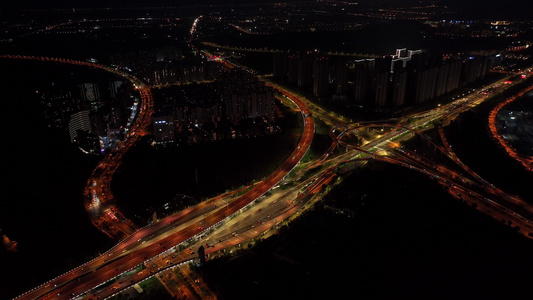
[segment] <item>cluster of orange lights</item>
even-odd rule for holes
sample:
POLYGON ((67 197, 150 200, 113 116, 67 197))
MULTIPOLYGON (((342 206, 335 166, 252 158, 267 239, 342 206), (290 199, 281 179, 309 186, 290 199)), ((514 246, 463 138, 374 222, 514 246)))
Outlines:
POLYGON ((107 217, 111 218, 113 220, 118 221, 118 219, 114 213, 110 211, 106 213, 107 217))

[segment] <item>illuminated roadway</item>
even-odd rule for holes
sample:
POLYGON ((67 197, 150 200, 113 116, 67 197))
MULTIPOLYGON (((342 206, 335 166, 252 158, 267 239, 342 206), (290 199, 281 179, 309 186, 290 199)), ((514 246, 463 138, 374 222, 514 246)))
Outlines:
MULTIPOLYGON (((365 153, 377 160, 398 164, 420 172, 438 180, 454 197, 476 206, 478 210, 482 211, 499 220, 506 221, 526 237, 533 238, 533 208, 527 203, 515 196, 509 195, 486 181, 460 161, 447 141, 442 129, 443 124, 447 123, 461 113, 480 103, 489 97, 479 93, 474 93, 464 98, 430 111, 408 116, 412 120, 416 120, 407 126, 384 123, 356 124, 352 126, 348 124, 342 124, 331 130, 330 135, 341 145, 349 149, 354 149, 352 153, 365 153), (420 155, 415 151, 399 148, 399 141, 403 140, 407 132, 418 135, 427 141, 429 146, 450 159, 451 167, 435 162, 420 155), (355 145, 342 141, 346 134, 380 127, 389 128, 390 132, 365 145, 355 145), (439 121, 437 128, 442 144, 441 146, 419 131, 429 129, 428 123, 435 120, 439 121)), ((507 77, 492 84, 488 88, 499 91, 505 90, 508 86, 507 77)), ((518 94, 519 96, 533 88, 529 87, 518 94)))
POLYGON ((496 118, 499 112, 503 107, 521 97, 526 93, 533 90, 533 86, 532 86, 511 97, 500 103, 490 112, 489 119, 489 128, 491 133, 493 137, 508 154, 511 157, 520 163, 529 171, 533 171, 533 157, 526 156, 519 153, 509 144, 506 142, 498 131, 496 123, 497 123, 496 118))
POLYGON ((118 69, 90 62, 59 58, 42 57, 18 55, 1 55, 0 58, 19 59, 48 62, 53 62, 87 67, 99 69, 112 73, 125 78, 131 82, 139 93, 141 98, 141 105, 138 109, 137 116, 132 124, 127 128, 126 137, 102 159, 88 180, 87 186, 84 192, 85 198, 85 205, 93 224, 110 237, 120 239, 125 237, 134 232, 134 227, 131 221, 127 220, 114 205, 114 200, 110 188, 110 183, 113 174, 117 169, 120 164, 124 153, 128 151, 133 145, 139 141, 142 136, 147 134, 153 113, 153 99, 151 91, 151 87, 144 84, 134 76, 118 69))
MULTIPOLYGON (((85 294, 89 300, 95 292, 100 298, 110 295, 161 270, 163 266, 159 266, 154 270, 147 269, 138 273, 131 270, 142 264, 146 265, 169 256, 166 262, 170 267, 181 262, 186 262, 196 255, 186 249, 176 249, 176 245, 185 245, 195 250, 198 245, 207 244, 206 253, 210 254, 235 245, 256 236, 274 226, 281 220, 288 218, 314 198, 326 184, 330 184, 335 176, 333 167, 350 160, 365 159, 363 153, 374 158, 409 166, 430 176, 437 176, 435 171, 429 171, 429 163, 422 158, 412 160, 406 150, 396 150, 395 157, 376 154, 381 150, 385 153, 398 148, 396 143, 409 137, 405 132, 421 130, 431 121, 441 118, 447 113, 460 105, 476 103, 483 101, 472 96, 466 98, 430 111, 410 116, 411 122, 408 127, 398 126, 362 146, 333 158, 327 158, 333 151, 322 156, 319 165, 324 166, 316 174, 287 191, 275 190, 269 200, 258 203, 251 208, 246 207, 281 182, 283 184, 291 180, 282 181, 301 159, 306 152, 312 140, 314 129, 314 123, 311 112, 304 102, 287 91, 279 90, 298 106, 303 116, 304 128, 299 144, 289 158, 272 174, 248 190, 244 195, 232 198, 216 197, 164 219, 160 222, 135 232, 105 253, 89 262, 21 295, 16 299, 67 299, 85 294), (98 286, 120 275, 121 283, 110 283, 98 289, 98 286)), ((100 195, 104 189, 95 189, 102 181, 95 181, 92 177, 88 182, 89 205, 94 204, 93 191, 100 195)), ((482 194, 472 192, 461 185, 447 185, 452 193, 475 197, 482 194)), ((113 162, 102 160, 101 171, 94 170, 109 178, 116 166, 113 162)), ((356 128, 345 124, 331 130, 340 138, 356 128)), ((145 127, 133 125, 129 142, 134 143, 134 136, 145 134, 145 127)), ((501 205, 490 200, 483 203, 500 210, 501 205)), ((447 171, 446 179, 458 178, 458 174, 447 171)), ((368 127, 391 126, 387 123, 362 125, 368 127)), ((503 208, 504 212, 515 216, 519 220, 524 218, 503 208)), ((350 147, 339 138, 335 143, 350 147)), ((117 149, 126 149, 130 147, 126 143, 117 149)), ((120 156, 124 153, 118 150, 115 156, 120 156)), ((145 93, 143 103, 148 99, 145 93)), ((145 112, 150 106, 143 106, 145 112)), ((438 176, 444 176, 441 171, 438 176)))
MULTIPOLYGON (((200 245, 207 245, 206 253, 213 253, 248 240, 273 227, 282 220, 289 218, 308 203, 319 197, 319 192, 335 178, 334 168, 346 162, 373 159, 394 163, 418 171, 438 180, 452 195, 470 203, 477 203, 479 209, 497 218, 513 219, 513 224, 520 224, 520 232, 531 235, 531 208, 518 198, 506 194, 485 181, 462 163, 452 151, 442 132, 442 126, 451 119, 488 98, 475 93, 441 107, 397 120, 382 122, 348 124, 341 118, 335 117, 316 106, 308 105, 303 100, 274 84, 268 83, 297 105, 304 118, 304 130, 297 148, 278 170, 240 196, 225 195, 205 201, 196 206, 184 210, 153 225, 136 231, 114 206, 109 183, 123 156, 147 131, 153 111, 153 101, 149 86, 144 85, 133 76, 122 73, 118 70, 90 63, 63 59, 5 55, 0 57, 49 61, 89 66, 116 73, 127 78, 135 84, 141 96, 141 104, 138 117, 127 133, 127 138, 102 160, 89 179, 85 191, 86 206, 94 224, 111 237, 123 240, 103 255, 18 297, 22 299, 67 299, 81 295, 106 297, 169 266, 188 261, 195 256, 193 250, 181 249, 185 244, 191 249, 196 249, 200 245), (285 178, 305 154, 312 140, 314 125, 310 108, 329 124, 340 124, 331 130, 334 142, 328 151, 321 157, 305 165, 292 180, 285 178), (413 151, 399 147, 399 142, 410 138, 414 133, 427 139, 432 146, 457 165, 452 168, 432 161, 413 151), (429 123, 439 119, 438 130, 441 138, 442 146, 424 136, 422 132, 430 128, 429 123), (257 203, 251 209, 247 207, 278 184, 283 185, 296 181, 295 186, 286 191, 280 189, 274 190, 268 200, 257 203), (353 134, 365 141, 362 145, 353 145, 343 140, 353 134), (314 168, 319 169, 306 180, 300 180, 301 174, 314 168), (147 265, 148 269, 138 272, 130 271, 138 265, 147 265), (388 128, 382 134, 370 133, 369 129, 388 128), (339 145, 347 149, 346 153, 335 155, 335 151, 339 145), (118 276, 120 280, 98 287, 102 283, 118 276)), ((506 89, 503 79, 486 88, 506 89)), ((235 66, 227 61, 220 61, 230 68, 235 66)))
POLYGON ((137 88, 141 96, 141 104, 137 118, 126 134, 125 140, 118 143, 117 147, 105 156, 88 179, 86 188, 84 192, 85 198, 85 205, 91 217, 92 223, 105 233, 114 238, 122 238, 134 232, 134 225, 128 220, 120 214, 119 210, 115 208, 113 198, 110 187, 110 182, 115 171, 116 171, 122 160, 123 155, 145 135, 148 133, 148 127, 150 126, 153 113, 153 98, 149 87, 140 84, 137 88))
MULTIPOLYGON (((80 295, 155 256, 168 249, 204 232, 208 228, 216 225, 228 217, 236 213, 254 201, 281 181, 297 164, 304 156, 311 144, 314 133, 314 122, 309 109, 303 101, 287 93, 287 95, 301 111, 304 124, 303 132, 297 147, 288 158, 276 171, 259 183, 252 187, 249 191, 223 206, 211 211, 202 221, 202 227, 195 224, 183 225, 182 229, 158 240, 158 243, 146 243, 139 249, 128 249, 128 247, 136 247, 135 241, 142 243, 142 238, 148 234, 157 231, 158 226, 153 226, 130 235, 127 239, 113 248, 107 253, 20 296, 16 299, 67 299, 80 295)), ((146 124, 150 121, 153 104, 150 88, 139 82, 134 82, 140 91, 143 102, 140 109, 138 119, 128 133, 126 140, 104 158, 88 181, 86 197, 88 197, 87 205, 88 209, 100 209, 107 199, 99 197, 105 195, 105 190, 109 193, 108 184, 104 184, 104 180, 110 180, 120 161, 120 157, 146 132, 146 124), (95 199, 95 194, 100 199, 95 199)), ((59 62, 100 68, 106 70, 111 70, 102 66, 86 62, 42 57, 16 56, 0 56, 5 58, 24 59, 59 62)), ((209 210, 208 203, 204 202, 192 209, 195 213, 202 209, 209 210)), ((113 214, 105 213, 108 222, 120 220, 110 208, 113 214)), ((191 210, 186 210, 179 214, 183 216, 190 214, 191 210)), ((128 230, 125 225, 122 230, 128 230)))

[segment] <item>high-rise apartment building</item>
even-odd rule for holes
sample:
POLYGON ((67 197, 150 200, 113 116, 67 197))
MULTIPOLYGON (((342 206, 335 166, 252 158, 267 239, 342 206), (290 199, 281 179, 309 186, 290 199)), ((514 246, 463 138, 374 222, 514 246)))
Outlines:
POLYGON ((99 88, 97 83, 86 83, 79 85, 80 95, 81 95, 81 99, 90 105, 91 109, 96 110, 102 105, 101 101, 99 88))
POLYGON ((332 88, 334 95, 340 95, 344 96, 347 94, 348 84, 348 64, 343 61, 342 62, 338 62, 333 66, 332 71, 331 78, 332 88))
POLYGON ((298 57, 298 68, 297 66, 298 73, 297 82, 297 86, 301 88, 305 88, 309 86, 313 83, 313 62, 311 56, 308 54, 303 54, 298 57))
POLYGON ((290 54, 288 57, 288 82, 292 84, 296 84, 298 80, 298 75, 299 55, 297 54, 290 54))
POLYGON ((90 116, 91 112, 90 110, 84 110, 71 114, 70 116, 68 128, 69 128, 69 133, 71 141, 75 141, 78 136, 78 131, 84 131, 90 133, 92 132, 91 120, 90 116))
POLYGON ((406 99, 407 81, 408 75, 407 71, 403 70, 398 70, 391 75, 390 90, 390 97, 391 99, 390 104, 394 107, 398 107, 404 105, 406 99))
POLYGON ((315 58, 313 66, 313 94, 318 97, 324 97, 328 91, 329 83, 329 62, 328 57, 320 56, 315 58))
POLYGON ((273 56, 273 76, 277 78, 285 79, 287 75, 288 71, 288 57, 286 53, 284 52, 275 52, 273 56))
POLYGON ((389 84, 389 77, 390 73, 386 71, 382 71, 373 73, 372 81, 372 85, 371 89, 375 106, 379 107, 383 107, 387 104, 389 84))
POLYGON ((362 104, 366 101, 369 94, 370 86, 371 71, 373 70, 374 60, 360 60, 355 62, 354 69, 354 81, 355 99, 355 103, 362 104))
POLYGON ((175 139, 175 135, 174 120, 172 115, 164 115, 153 118, 154 131, 154 136, 156 143, 161 144, 173 143, 175 139))

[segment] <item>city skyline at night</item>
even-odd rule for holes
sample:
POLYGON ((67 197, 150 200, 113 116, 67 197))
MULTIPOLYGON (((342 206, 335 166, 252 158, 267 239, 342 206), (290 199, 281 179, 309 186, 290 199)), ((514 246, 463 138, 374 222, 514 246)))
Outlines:
POLYGON ((5 266, 0 287, 1 299, 194 299, 443 298, 516 298, 526 295, 533 247, 533 130, 533 20, 529 1, 502 1, 408 0, 250 2, 243 0, 218 2, 134 1, 92 2, 24 0, 0 5, 0 85, 3 91, 2 146, 5 150, 0 217, 0 262, 5 266))

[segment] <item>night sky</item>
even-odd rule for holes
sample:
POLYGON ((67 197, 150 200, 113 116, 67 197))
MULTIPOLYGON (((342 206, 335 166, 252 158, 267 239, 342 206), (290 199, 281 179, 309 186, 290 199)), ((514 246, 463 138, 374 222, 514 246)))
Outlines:
MULTIPOLYGON (((152 0, 148 1, 142 0, 112 0, 114 1, 98 0, 89 1, 81 0, 45 0, 41 1, 37 0, 23 0, 19 1, 14 1, 0 4, 0 7, 17 8, 25 8, 29 9, 36 8, 98 8, 106 7, 117 8, 146 7, 188 6, 218 4, 247 3, 259 3, 263 2, 268 3, 274 1, 264 0, 258 0, 254 1, 248 0, 221 0, 217 1, 213 0, 196 0, 192 1, 184 0, 152 0)), ((294 0, 283 1, 286 2, 294 2, 294 0)))
MULTIPOLYGON (((148 7, 171 6, 181 6, 233 4, 255 3, 292 2, 305 2, 300 0, 288 0, 284 1, 262 0, 196 0, 192 1, 186 0, 112 0, 114 1, 98 0, 89 1, 83 0, 21 0, 15 1, 11 0, 0 3, 0 8, 25 8, 29 9, 34 8, 70 8, 74 7, 79 8, 114 7, 148 7)), ((478 10, 482 11, 488 8, 496 7, 509 9, 533 7, 532 1, 528 0, 510 0, 506 1, 496 0, 471 0, 467 1, 459 0, 424 0, 420 1, 416 0, 355 0, 350 2, 356 2, 360 4, 374 4, 381 7, 403 7, 429 5, 435 3, 448 6, 459 9, 463 8, 469 10, 478 10)))
MULTIPOLYGON (((360 7, 368 5, 372 7, 383 8, 401 8, 423 6, 434 4, 450 7, 450 11, 456 12, 456 18, 469 19, 493 19, 497 20, 506 19, 529 19, 533 9, 533 1, 529 0, 509 0, 505 1, 497 0, 470 0, 466 1, 462 0, 350 0, 348 1, 359 3, 360 7)), ((55 9, 78 8, 140 8, 196 6, 239 4, 252 4, 282 2, 288 3, 293 2, 310 2, 312 1, 290 0, 281 1, 267 0, 153 0, 148 1, 144 0, 94 0, 90 1, 82 0, 8 0, 6 1, 0 1, 0 12, 5 11, 24 9, 55 9)))

